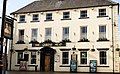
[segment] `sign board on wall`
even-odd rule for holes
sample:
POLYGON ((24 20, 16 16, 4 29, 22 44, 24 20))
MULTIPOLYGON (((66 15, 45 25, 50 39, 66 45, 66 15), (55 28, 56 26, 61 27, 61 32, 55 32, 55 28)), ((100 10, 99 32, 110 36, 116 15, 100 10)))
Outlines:
POLYGON ((94 72, 92 73, 97 72, 97 60, 90 60, 90 72, 94 72))
POLYGON ((13 26, 14 22, 13 24, 14 20, 6 17, 5 22, 4 28, 4 32, 2 33, 4 33, 4 37, 8 39, 12 39, 13 37, 13 26))

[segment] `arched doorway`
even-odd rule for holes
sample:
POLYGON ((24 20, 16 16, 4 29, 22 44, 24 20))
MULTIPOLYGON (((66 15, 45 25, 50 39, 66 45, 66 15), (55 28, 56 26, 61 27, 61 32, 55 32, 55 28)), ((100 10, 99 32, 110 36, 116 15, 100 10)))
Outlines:
POLYGON ((52 48, 48 47, 42 47, 44 48, 40 49, 41 53, 40 58, 40 71, 51 72, 55 71, 54 70, 54 55, 56 51, 52 48))

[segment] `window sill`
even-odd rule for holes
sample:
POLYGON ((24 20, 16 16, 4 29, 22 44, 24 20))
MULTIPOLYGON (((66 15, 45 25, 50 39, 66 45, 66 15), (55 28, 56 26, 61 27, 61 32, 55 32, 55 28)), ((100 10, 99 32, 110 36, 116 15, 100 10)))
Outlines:
POLYGON ((109 41, 109 40, 105 38, 106 39, 98 39, 97 42, 100 42, 109 41))
POLYGON ((89 67, 91 66, 85 65, 80 65, 77 67, 89 67))
POLYGON ((17 41, 16 45, 17 44, 25 44, 25 42, 23 41, 17 41))
POLYGON ((99 67, 110 67, 107 65, 99 65, 101 66, 96 66, 99 67))
POLYGON ((17 23, 26 23, 26 21, 20 21, 17 23))
POLYGON ((58 67, 70 67, 70 65, 61 65, 58 67))
POLYGON ((62 18, 64 19, 60 19, 63 20, 71 20, 71 18, 62 18))
POLYGON ((105 15, 103 16, 97 16, 97 18, 107 17, 109 16, 105 15))
POLYGON ((32 20, 34 21, 29 21, 32 22, 41 22, 37 20, 32 20))
POLYGON ((29 65, 28 66, 34 67, 39 65, 33 64, 29 65))
POLYGON ((90 17, 81 17, 78 19, 88 19, 90 17))
POLYGON ((87 39, 81 39, 77 42, 91 42, 87 39))
POLYGON ((46 21, 55 21, 51 19, 49 20, 43 20, 46 21))

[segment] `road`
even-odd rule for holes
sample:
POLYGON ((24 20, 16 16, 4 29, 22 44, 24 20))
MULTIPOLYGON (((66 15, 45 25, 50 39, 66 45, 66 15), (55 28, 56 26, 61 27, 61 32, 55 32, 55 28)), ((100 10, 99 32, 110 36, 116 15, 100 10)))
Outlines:
MULTIPOLYGON (((60 72, 62 73, 58 72, 31 72, 19 71, 7 71, 6 74, 114 74, 112 73, 66 73, 60 72)), ((119 73, 118 72, 118 74, 119 74, 119 73)))

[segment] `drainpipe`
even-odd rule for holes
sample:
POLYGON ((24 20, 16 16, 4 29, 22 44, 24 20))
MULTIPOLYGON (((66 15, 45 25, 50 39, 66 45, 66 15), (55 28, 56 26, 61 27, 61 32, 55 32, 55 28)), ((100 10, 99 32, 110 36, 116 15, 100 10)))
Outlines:
POLYGON ((114 72, 114 25, 113 12, 113 5, 111 5, 111 17, 112 29, 112 46, 113 58, 113 74, 114 72))

